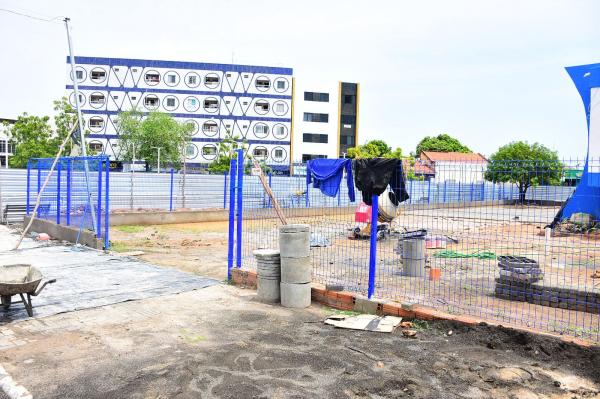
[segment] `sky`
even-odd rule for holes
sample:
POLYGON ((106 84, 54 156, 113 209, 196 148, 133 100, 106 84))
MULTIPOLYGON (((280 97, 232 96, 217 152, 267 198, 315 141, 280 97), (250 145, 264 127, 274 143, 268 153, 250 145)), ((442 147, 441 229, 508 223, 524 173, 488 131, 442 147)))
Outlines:
MULTIPOLYGON (((563 67, 600 62, 600 0, 402 1, 305 0, 301 1, 223 0, 218 1, 82 0, 0 0, 0 7, 44 18, 67 16, 71 18, 75 55, 228 63, 293 67, 296 78, 307 80, 357 82, 361 84, 359 140, 381 139, 409 154, 423 137, 445 133, 452 135, 475 151, 488 156, 502 145, 515 140, 539 142, 557 151, 561 157, 583 158, 587 147, 587 132, 584 111, 580 98, 563 67)), ((67 44, 64 26, 58 21, 44 22, 0 11, 0 118, 13 118, 24 112, 37 115, 52 115, 52 101, 65 93, 67 44)))

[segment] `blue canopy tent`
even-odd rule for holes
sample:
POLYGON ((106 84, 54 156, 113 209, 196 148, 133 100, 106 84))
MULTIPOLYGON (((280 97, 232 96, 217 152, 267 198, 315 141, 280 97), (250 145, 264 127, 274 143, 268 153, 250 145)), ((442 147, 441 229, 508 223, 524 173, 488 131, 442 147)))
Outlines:
POLYGON ((585 65, 568 67, 566 69, 574 83, 582 99, 585 108, 588 131, 588 144, 583 174, 574 192, 557 215, 553 224, 561 220, 569 218, 572 214, 580 212, 592 215, 595 220, 600 220, 600 170, 598 160, 600 156, 600 64, 585 65))

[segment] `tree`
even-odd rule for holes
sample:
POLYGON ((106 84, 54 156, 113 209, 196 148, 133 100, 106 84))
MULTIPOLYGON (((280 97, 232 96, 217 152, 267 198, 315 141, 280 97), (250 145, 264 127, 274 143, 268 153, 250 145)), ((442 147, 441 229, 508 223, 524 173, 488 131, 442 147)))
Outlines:
POLYGON ((488 165, 485 174, 485 179, 494 182, 510 182, 517 185, 519 192, 519 202, 523 203, 525 199, 526 193, 529 187, 542 184, 559 185, 562 176, 563 166, 558 157, 557 153, 538 143, 529 144, 523 141, 512 142, 499 148, 495 153, 490 156, 488 165))
MULTIPOLYGON (((14 168, 25 168, 30 158, 38 158, 55 157, 60 145, 76 121, 77 117, 75 110, 67 101, 68 100, 64 97, 54 102, 54 110, 58 112, 54 117, 55 131, 53 131, 49 123, 50 119, 48 116, 39 117, 23 113, 13 125, 5 124, 8 136, 15 146, 14 154, 9 160, 9 165, 14 168)), ((72 142, 68 142, 65 148, 64 154, 69 154, 72 147, 72 142)))
POLYGON ((347 154, 349 158, 374 158, 378 157, 387 158, 393 158, 402 159, 402 151, 399 147, 394 150, 382 140, 371 140, 364 144, 356 147, 349 148, 347 154))
POLYGON ((117 125, 120 136, 120 143, 121 149, 120 158, 127 161, 132 161, 135 155, 135 159, 143 159, 150 166, 157 165, 158 159, 157 147, 161 147, 160 158, 161 167, 165 164, 170 164, 178 168, 181 163, 183 152, 191 140, 191 136, 194 126, 190 123, 180 123, 168 114, 159 112, 151 112, 146 117, 135 109, 131 111, 121 112, 117 119, 117 125))
POLYGON ((416 157, 420 156, 421 152, 425 151, 446 152, 455 152, 468 153, 472 152, 469 148, 461 143, 456 139, 446 134, 440 134, 440 135, 431 137, 427 136, 420 141, 416 148, 416 157))
POLYGON ((211 173, 218 174, 222 174, 229 172, 231 159, 237 157, 236 152, 239 149, 247 150, 248 146, 245 140, 241 141, 239 137, 234 135, 228 130, 227 130, 224 138, 219 142, 217 155, 216 159, 211 162, 208 169, 211 173))

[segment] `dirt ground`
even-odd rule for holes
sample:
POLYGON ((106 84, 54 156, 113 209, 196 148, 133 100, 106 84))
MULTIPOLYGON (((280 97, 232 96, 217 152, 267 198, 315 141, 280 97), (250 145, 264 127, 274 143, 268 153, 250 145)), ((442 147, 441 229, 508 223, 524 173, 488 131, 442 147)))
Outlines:
POLYGON ((209 222, 143 226, 122 226, 112 227, 110 231, 112 250, 118 252, 143 251, 143 255, 138 256, 138 258, 160 266, 174 267, 180 270, 223 280, 227 275, 227 240, 228 222, 209 222))
POLYGON ((323 324, 322 320, 331 310, 316 306, 303 310, 292 310, 256 302, 254 292, 219 284, 202 290, 85 310, 2 326, 0 333, 13 335, 22 345, 0 351, 0 361, 14 380, 23 385, 37 398, 398 398, 598 398, 600 378, 600 349, 579 348, 554 339, 485 326, 471 328, 447 323, 420 323, 416 339, 406 338, 399 333, 385 334, 337 329, 323 324))

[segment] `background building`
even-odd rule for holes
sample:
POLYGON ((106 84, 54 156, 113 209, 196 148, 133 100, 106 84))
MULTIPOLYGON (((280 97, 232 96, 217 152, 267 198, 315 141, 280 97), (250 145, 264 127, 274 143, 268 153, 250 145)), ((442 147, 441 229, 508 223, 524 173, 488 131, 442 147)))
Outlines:
POLYGON ((4 124, 13 124, 17 121, 13 119, 0 118, 0 167, 4 168, 8 168, 9 157, 13 155, 13 147, 9 140, 7 133, 4 128, 4 124))
POLYGON ((358 121, 359 85, 355 83, 337 82, 333 84, 319 84, 295 78, 293 105, 294 104, 293 126, 294 134, 292 145, 293 160, 305 162, 314 158, 334 158, 343 157, 349 148, 356 145, 358 138, 358 121))
MULTIPOLYGON (((108 155, 113 159, 120 159, 117 127, 115 121, 119 112, 135 108, 142 112, 157 111, 169 113, 179 120, 192 122, 195 127, 191 144, 187 147, 185 156, 190 166, 205 166, 217 156, 218 142, 229 132, 247 140, 253 155, 277 167, 289 165, 290 153, 292 86, 292 69, 275 67, 129 59, 88 57, 76 57, 76 76, 79 86, 82 109, 87 129, 91 132, 88 136, 91 150, 108 155)), ((67 65, 67 87, 70 104, 75 105, 70 65, 67 65)))
POLYGON ((435 181, 442 182, 446 181, 471 183, 472 182, 481 182, 485 180, 484 175, 487 168, 488 160, 482 155, 477 153, 441 152, 423 151, 420 155, 418 163, 429 165, 433 169, 435 181))
MULTIPOLYGON (((120 160, 120 151, 116 119, 120 112, 135 108, 141 112, 159 111, 169 113, 178 120, 192 123, 195 127, 192 142, 186 150, 187 166, 204 168, 217 157, 218 143, 229 132, 248 142, 249 149, 256 158, 263 160, 275 170, 284 173, 289 172, 291 163, 319 157, 337 158, 346 154, 348 148, 357 144, 359 84, 340 82, 332 84, 310 84, 292 78, 293 70, 289 68, 225 64, 90 57, 76 57, 76 76, 79 88, 82 111, 89 134, 88 140, 91 151, 108 155, 112 159, 120 160)), ((74 91, 69 61, 67 57, 67 89, 69 102, 75 107, 74 91)))

